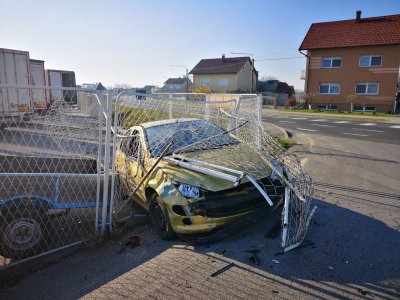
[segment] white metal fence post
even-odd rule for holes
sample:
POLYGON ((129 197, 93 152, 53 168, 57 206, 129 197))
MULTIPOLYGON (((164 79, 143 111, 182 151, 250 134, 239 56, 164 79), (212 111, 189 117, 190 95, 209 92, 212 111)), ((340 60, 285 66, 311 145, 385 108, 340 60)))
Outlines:
POLYGON ((171 92, 169 95, 169 100, 170 98, 169 103, 169 119, 172 119, 173 115, 172 102, 173 95, 171 92))
POLYGON ((98 128, 98 139, 97 172, 97 180, 96 201, 95 230, 96 234, 98 232, 99 218, 99 207, 100 197, 101 175, 101 169, 102 145, 103 116, 104 108, 104 96, 99 97, 96 95, 97 98, 99 102, 99 106, 98 121, 99 121, 98 128))
POLYGON ((108 91, 107 96, 107 108, 106 131, 105 148, 104 171, 103 202, 102 213, 102 217, 101 232, 103 236, 106 229, 107 213, 108 207, 109 185, 110 158, 111 146, 111 129, 112 107, 112 98, 113 94, 112 91, 108 91))
POLYGON ((109 222, 109 228, 110 232, 112 232, 113 226, 113 216, 114 204, 115 198, 114 200, 115 186, 115 180, 116 174, 115 170, 116 160, 116 153, 115 155, 117 140, 118 128, 119 110, 118 103, 120 98, 122 94, 118 94, 116 98, 115 104, 114 115, 114 125, 113 134, 112 155, 112 165, 111 172, 112 176, 111 185, 110 211, 109 222))
POLYGON ((208 122, 209 121, 210 113, 209 104, 210 106, 210 95, 208 94, 206 95, 205 110, 205 118, 208 122))
POLYGON ((257 98, 257 119, 258 123, 257 126, 256 145, 259 149, 261 146, 261 141, 262 127, 261 129, 262 123, 262 107, 263 100, 261 95, 258 95, 257 98))

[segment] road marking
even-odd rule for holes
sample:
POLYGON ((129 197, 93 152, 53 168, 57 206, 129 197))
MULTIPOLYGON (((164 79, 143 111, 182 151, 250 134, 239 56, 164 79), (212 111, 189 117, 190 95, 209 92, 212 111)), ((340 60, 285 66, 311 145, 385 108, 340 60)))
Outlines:
POLYGON ((292 118, 290 119, 297 120, 306 120, 309 118, 299 117, 295 117, 297 118, 292 118))
POLYGON ((315 120, 311 120, 309 121, 315 122, 319 122, 328 121, 325 119, 313 119, 315 120))
POLYGON ((390 128, 396 128, 400 129, 400 125, 393 125, 395 126, 390 126, 390 128))
POLYGON ((361 134, 349 133, 341 133, 345 135, 361 136, 366 137, 370 135, 367 135, 361 134))
POLYGON ((343 124, 350 123, 350 121, 336 121, 332 123, 343 124))
POLYGON ((298 130, 306 131, 310 131, 314 132, 318 130, 311 129, 301 128, 295 128, 298 130))
POLYGON ((354 130, 371 131, 369 132, 385 132, 381 130, 375 130, 367 129, 355 128, 351 128, 354 130))
POLYGON ((333 125, 322 124, 308 124, 313 126, 328 127, 337 127, 333 125))
POLYGON ((284 123, 292 123, 293 124, 297 122, 287 121, 279 121, 277 122, 284 123))
POLYGON ((373 123, 361 123, 363 124, 359 124, 357 125, 364 126, 373 126, 377 124, 373 123))

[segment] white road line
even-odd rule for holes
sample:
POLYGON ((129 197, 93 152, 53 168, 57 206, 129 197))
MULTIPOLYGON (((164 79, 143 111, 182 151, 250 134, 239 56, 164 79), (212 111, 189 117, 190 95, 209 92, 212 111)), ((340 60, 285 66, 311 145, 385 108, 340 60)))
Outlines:
POLYGON ((315 120, 311 120, 309 121, 315 122, 319 122, 328 121, 325 119, 313 119, 315 120))
POLYGON ((373 130, 367 129, 355 128, 351 128, 354 130, 368 131, 373 132, 385 132, 381 130, 373 130))
POLYGON ((336 121, 332 123, 342 124, 346 124, 351 122, 349 121, 336 121))
POLYGON ((314 132, 318 130, 316 130, 303 128, 295 128, 298 130, 306 131, 310 131, 314 132))
POLYGON ((357 125, 364 126, 373 126, 378 124, 372 123, 361 123, 363 124, 359 124, 357 125))
POLYGON ((284 123, 292 123, 293 124, 297 122, 287 121, 279 121, 277 122, 284 123))
POLYGON ((328 127, 337 127, 333 125, 322 124, 308 124, 313 126, 328 127))
POLYGON ((395 128, 400 129, 400 125, 396 125, 392 126, 389 126, 389 128, 395 128))
POLYGON ((367 135, 361 134, 349 133, 341 133, 345 135, 361 136, 366 137, 370 135, 367 135))
POLYGON ((297 117, 296 118, 292 118, 290 119, 297 120, 306 120, 309 118, 297 117))

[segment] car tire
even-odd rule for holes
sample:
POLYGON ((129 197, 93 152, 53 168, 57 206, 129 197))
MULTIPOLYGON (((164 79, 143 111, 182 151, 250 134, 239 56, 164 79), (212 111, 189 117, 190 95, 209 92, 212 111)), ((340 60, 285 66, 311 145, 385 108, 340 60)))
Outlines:
POLYGON ((51 236, 52 229, 49 217, 46 215, 46 211, 44 209, 32 207, 22 207, 10 209, 2 213, 4 219, 0 221, 0 255, 4 256, 13 260, 21 259, 39 254, 47 250, 46 247, 46 237, 51 236))
POLYGON ((173 239, 176 235, 173 229, 164 203, 160 200, 158 194, 154 193, 150 195, 149 208, 149 213, 152 224, 157 233, 161 239, 165 240, 169 240, 173 239))

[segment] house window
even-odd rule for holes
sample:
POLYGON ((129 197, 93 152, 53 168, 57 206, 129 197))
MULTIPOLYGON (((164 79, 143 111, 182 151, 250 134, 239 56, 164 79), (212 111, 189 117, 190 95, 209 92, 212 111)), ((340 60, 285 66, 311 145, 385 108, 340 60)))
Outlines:
POLYGON ((337 105, 334 105, 328 104, 326 105, 318 105, 317 108, 319 110, 337 110, 337 105))
POLYGON ((356 86, 356 94, 365 95, 378 95, 379 91, 379 83, 357 83, 356 86))
POLYGON ((358 112, 373 112, 377 109, 373 106, 354 106, 353 111, 358 112))
POLYGON ((342 58, 340 57, 327 57, 322 59, 322 68, 341 68, 342 64, 342 58))
POLYGON ((361 56, 359 60, 359 66, 362 67, 381 66, 382 64, 382 56, 374 55, 370 55, 368 56, 361 56))
POLYGON ((210 79, 201 79, 200 84, 202 86, 210 86, 210 79))
POLYGON ((340 84, 338 83, 321 83, 320 86, 320 94, 340 94, 340 84))
POLYGON ((218 85, 221 86, 228 86, 228 79, 226 78, 222 78, 218 80, 218 85))

